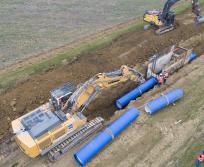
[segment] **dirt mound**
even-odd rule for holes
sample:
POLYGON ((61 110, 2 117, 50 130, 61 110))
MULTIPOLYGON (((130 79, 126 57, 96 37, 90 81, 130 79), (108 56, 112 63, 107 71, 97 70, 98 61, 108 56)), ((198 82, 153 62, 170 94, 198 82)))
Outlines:
MULTIPOLYGON (((139 30, 122 36, 116 40, 110 45, 93 53, 84 55, 69 64, 56 68, 50 70, 37 75, 30 76, 25 80, 14 88, 6 93, 0 96, 0 123, 1 121, 0 130, 0 140, 2 140, 10 135, 9 131, 11 120, 15 119, 20 116, 32 110, 42 104, 48 101, 49 97, 49 92, 50 90, 67 82, 71 82, 75 84, 82 83, 97 73, 115 70, 120 68, 120 66, 125 64, 130 66, 141 65, 152 55, 174 44, 178 44, 181 40, 185 40, 204 32, 204 24, 196 27, 194 24, 184 25, 181 20, 175 30, 161 36, 156 36, 152 30, 148 31, 139 30)), ((111 94, 115 91, 107 92, 107 96, 110 96, 112 101, 110 101, 106 104, 107 100, 105 95, 93 103, 92 107, 88 107, 90 111, 96 111, 93 106, 97 106, 102 111, 92 112, 107 118, 110 116, 114 110, 113 105, 113 101, 118 94, 115 95, 111 94)), ((197 47, 197 48, 200 53, 203 47, 197 47)), ((90 119, 95 116, 89 115, 90 119)), ((190 17, 188 14, 184 17, 190 17)), ((202 45, 202 41, 199 43, 202 45)))

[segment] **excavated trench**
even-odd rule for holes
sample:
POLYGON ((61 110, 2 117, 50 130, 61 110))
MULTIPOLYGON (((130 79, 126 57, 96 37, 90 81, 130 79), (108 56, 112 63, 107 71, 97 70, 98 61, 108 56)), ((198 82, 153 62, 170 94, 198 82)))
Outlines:
POLYGON ((91 103, 85 111, 84 113, 87 117, 90 121, 91 120, 94 118, 99 116, 102 117, 107 120, 110 119, 111 116, 113 116, 114 112, 117 110, 115 106, 115 101, 116 101, 118 97, 120 97, 129 91, 137 86, 137 82, 130 81, 126 81, 128 82, 122 83, 107 90, 102 91, 96 99, 91 103))
MULTIPOLYGON (((204 25, 196 26, 193 24, 184 25, 181 18, 175 30, 164 35, 160 36, 155 36, 153 30, 147 31, 139 30, 125 35, 114 41, 111 45, 92 53, 84 55, 73 62, 65 65, 65 64, 60 67, 49 70, 39 74, 30 76, 16 86, 0 96, 0 141, 2 141, 11 135, 10 121, 32 110, 49 100, 49 91, 54 88, 64 83, 69 82, 76 84, 82 83, 97 73, 110 71, 118 69, 121 65, 125 64, 131 66, 141 66, 152 55, 174 44, 178 44, 179 42, 184 41, 194 36, 201 34, 204 30, 204 25)), ((98 98, 88 107, 85 113, 90 120, 96 116, 101 116, 108 120, 114 113, 115 109, 114 103, 116 99, 136 86, 136 83, 128 82, 127 83, 118 85, 118 86, 106 91, 102 92, 98 98)), ((198 54, 204 52, 204 39, 199 40, 193 44, 194 49, 198 54)), ((188 19, 194 19, 188 14, 184 15, 188 19)))

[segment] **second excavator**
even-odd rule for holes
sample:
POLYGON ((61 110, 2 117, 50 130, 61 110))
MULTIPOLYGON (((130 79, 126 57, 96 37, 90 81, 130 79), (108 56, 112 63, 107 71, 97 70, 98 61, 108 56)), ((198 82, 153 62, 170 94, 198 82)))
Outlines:
MULTIPOLYGON (((170 31, 174 29, 175 25, 174 26, 175 16, 175 12, 171 11, 171 7, 178 2, 182 0, 167 0, 164 6, 162 11, 158 10, 150 10, 152 11, 147 10, 144 15, 143 20, 149 24, 147 25, 145 25, 144 28, 146 30, 152 27, 156 28, 155 34, 160 35, 170 31)), ((200 5, 198 0, 192 0, 192 11, 195 15, 195 23, 198 24, 204 23, 204 18, 202 15, 201 17, 201 12, 200 5)))

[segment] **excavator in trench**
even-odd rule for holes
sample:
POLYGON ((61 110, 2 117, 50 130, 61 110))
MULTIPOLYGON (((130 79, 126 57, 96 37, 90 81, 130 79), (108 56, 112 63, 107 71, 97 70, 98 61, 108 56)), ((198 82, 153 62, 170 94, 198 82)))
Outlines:
POLYGON ((97 117, 92 120, 88 120, 84 113, 85 110, 94 99, 104 90, 110 89, 119 84, 124 83, 130 80, 137 82, 139 85, 145 82, 145 80, 151 77, 158 77, 158 74, 168 73, 170 75, 178 70, 188 63, 194 58, 194 54, 192 53, 192 49, 188 49, 181 47, 172 46, 169 52, 161 55, 157 54, 150 58, 145 68, 147 72, 146 76, 139 72, 134 68, 123 66, 119 70, 111 72, 97 74, 84 83, 76 87, 70 83, 66 84, 54 89, 50 91, 51 97, 49 102, 18 118, 11 123, 16 142, 23 152, 30 157, 34 158, 40 155, 48 155, 48 158, 52 161, 56 161, 66 152, 77 145, 87 140, 91 136, 102 128, 103 128, 104 119, 101 117, 97 117))
POLYGON ((103 126, 104 119, 100 117, 96 117, 95 119, 89 121, 83 113, 89 104, 105 89, 109 89, 118 84, 125 82, 129 80, 135 81, 139 84, 145 82, 143 75, 139 72, 133 68, 130 68, 126 66, 122 66, 120 70, 105 73, 101 73, 96 75, 87 81, 83 84, 76 87, 70 83, 66 84, 54 89, 50 92, 51 96, 50 100, 45 104, 13 121, 12 122, 12 128, 15 135, 16 142, 22 151, 28 156, 33 158, 39 155, 43 155, 47 154, 51 161, 55 161, 60 158, 63 154, 78 144, 86 140, 90 136, 101 129, 103 126))
MULTIPOLYGON (((176 12, 171 11, 171 7, 181 0, 167 0, 164 6, 162 11, 158 10, 149 10, 145 11, 143 18, 144 21, 148 23, 148 24, 144 26, 144 30, 147 30, 152 27, 156 29, 155 33, 158 35, 161 35, 170 31, 172 31, 175 27, 174 23, 176 14, 174 13, 176 12)), ((202 16, 201 15, 201 11, 200 7, 199 0, 192 0, 192 11, 195 15, 195 19, 194 20, 196 24, 197 25, 203 23, 204 23, 204 17, 202 16)))

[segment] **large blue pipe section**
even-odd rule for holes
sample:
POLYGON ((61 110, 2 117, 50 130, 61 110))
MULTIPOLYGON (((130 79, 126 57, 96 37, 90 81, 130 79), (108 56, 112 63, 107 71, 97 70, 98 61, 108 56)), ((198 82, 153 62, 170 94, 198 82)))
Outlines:
POLYGON ((146 104, 145 107, 146 112, 150 114, 153 114, 170 105, 171 104, 172 104, 183 97, 184 93, 183 89, 175 89, 164 95, 163 95, 160 97, 146 104))
POLYGON ((197 58, 198 58, 198 55, 196 53, 192 53, 188 58, 188 63, 190 63, 197 58))
POLYGON ((116 105, 118 109, 122 109, 129 104, 131 100, 134 100, 143 94, 151 89, 157 84, 158 84, 158 80, 154 77, 151 78, 147 81, 141 85, 125 95, 116 101, 116 105))
POLYGON ((98 135, 91 141, 81 149, 77 152, 74 155, 74 157, 77 162, 80 166, 84 166, 96 155, 121 133, 134 121, 135 121, 140 114, 140 113, 136 108, 132 108, 129 110, 118 119, 115 121, 102 132, 98 135))

